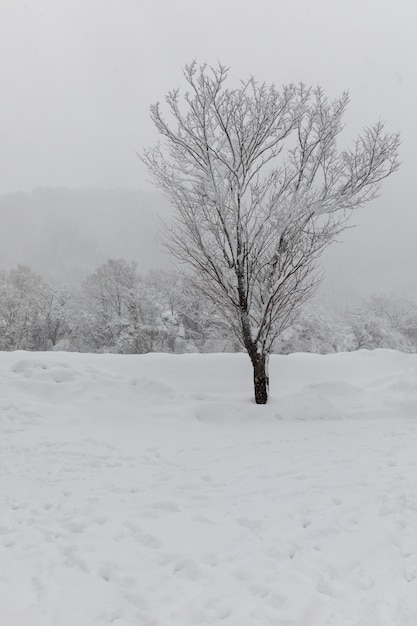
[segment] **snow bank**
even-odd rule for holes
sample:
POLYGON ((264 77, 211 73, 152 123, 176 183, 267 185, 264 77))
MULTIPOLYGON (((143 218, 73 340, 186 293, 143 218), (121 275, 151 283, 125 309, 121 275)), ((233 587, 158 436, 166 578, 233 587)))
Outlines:
POLYGON ((271 357, 271 402, 266 406, 256 406, 252 400, 250 361, 245 355, 117 355, 0 353, 0 618, 8 626, 106 626, 193 626, 215 624, 234 626, 414 626, 417 622, 417 498, 415 484, 417 465, 417 355, 380 350, 323 356, 302 354, 271 357))

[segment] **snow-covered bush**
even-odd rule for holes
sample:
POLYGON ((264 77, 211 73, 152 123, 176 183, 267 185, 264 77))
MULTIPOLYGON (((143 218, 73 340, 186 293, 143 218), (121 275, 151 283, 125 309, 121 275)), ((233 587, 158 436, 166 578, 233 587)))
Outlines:
POLYGON ((353 332, 344 316, 328 309, 319 304, 311 304, 303 309, 290 328, 286 330, 276 342, 273 351, 284 354, 296 352, 310 352, 323 354, 351 350, 354 342, 353 332))
POLYGON ((417 303, 407 298, 381 294, 372 296, 366 299, 350 313, 349 320, 354 336, 353 350, 364 348, 370 349, 379 348, 386 348, 395 349, 407 352, 412 352, 416 350, 417 340, 417 303))

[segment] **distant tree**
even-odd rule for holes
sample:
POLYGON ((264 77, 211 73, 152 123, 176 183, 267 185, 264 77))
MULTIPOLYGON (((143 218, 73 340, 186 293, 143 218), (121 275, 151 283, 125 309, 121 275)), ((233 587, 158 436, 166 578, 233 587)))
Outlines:
POLYGON ((145 281, 150 293, 157 298, 163 308, 168 310, 172 316, 176 313, 181 293, 183 289, 182 280, 180 274, 177 272, 158 269, 151 269, 145 277, 145 281))
POLYGON ((236 343, 230 336, 230 331, 212 304, 201 296, 178 272, 162 270, 150 270, 144 279, 153 301, 158 303, 160 308, 161 322, 166 332, 166 347, 172 352, 197 352, 230 351, 236 348, 236 343))
POLYGON ((142 278, 137 271, 136 263, 118 259, 110 259, 85 280, 82 293, 83 309, 81 324, 83 328, 81 331, 88 348, 97 351, 112 351, 122 353, 142 353, 154 351, 157 346, 162 331, 158 324, 158 310, 157 305, 149 296, 144 285, 142 278))
POLYGON ((179 295, 178 308, 178 316, 183 328, 183 337, 189 349, 200 352, 234 352, 239 350, 240 346, 231 332, 229 327, 212 302, 206 298, 202 298, 198 289, 186 279, 182 284, 182 289, 179 295))
POLYGON ((336 141, 343 127, 342 121, 348 102, 347 93, 330 102, 321 88, 289 84, 281 89, 256 82, 254 78, 243 81, 238 88, 226 88, 228 69, 221 65, 216 68, 199 67, 194 61, 183 70, 190 89, 182 99, 178 89, 169 92, 166 99, 172 122, 166 120, 158 103, 151 107, 151 117, 164 143, 145 151, 142 157, 156 184, 162 189, 176 209, 175 221, 165 234, 165 243, 177 259, 193 270, 193 283, 216 307, 247 351, 253 366, 256 403, 266 403, 268 396, 268 356, 277 337, 291 324, 294 314, 314 291, 320 279, 315 267, 318 257, 346 226, 347 217, 352 210, 375 198, 382 180, 398 169, 399 136, 385 134, 383 122, 379 122, 365 129, 352 148, 337 150, 336 141))
POLYGON ((16 268, 0 274, 0 349, 7 350, 23 349, 28 350, 51 350, 60 338, 67 336, 68 330, 67 318, 68 314, 67 306, 70 298, 70 292, 63 287, 55 288, 50 285, 39 275, 26 266, 19 264, 16 268))
POLYGON ((354 334, 350 324, 350 315, 346 320, 346 315, 340 314, 318 303, 312 303, 305 306, 289 328, 280 336, 274 345, 274 352, 286 354, 297 352, 306 352, 324 354, 352 350, 355 342, 354 334))
POLYGON ((70 331, 70 315, 72 295, 69 289, 65 287, 54 287, 44 282, 38 294, 36 312, 32 325, 31 334, 31 349, 36 350, 49 350, 54 349, 58 342, 64 341, 64 345, 68 345, 68 339, 70 331))
POLYGON ((415 302, 407 298, 384 294, 375 294, 364 300, 350 312, 348 319, 352 328, 354 339, 353 350, 383 348, 395 349, 407 352, 415 351, 417 347, 417 308, 415 302))
POLYGON ((21 265, 7 272, 2 272, 0 276, 0 349, 7 350, 32 349, 32 336, 34 324, 39 312, 39 306, 41 294, 45 287, 41 277, 26 266, 21 265))

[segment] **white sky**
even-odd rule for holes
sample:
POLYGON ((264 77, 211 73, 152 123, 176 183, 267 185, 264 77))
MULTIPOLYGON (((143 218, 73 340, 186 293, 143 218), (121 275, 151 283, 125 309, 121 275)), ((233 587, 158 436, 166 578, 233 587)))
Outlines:
POLYGON ((227 0, 0 0, 0 192, 29 191, 38 186, 146 188, 146 172, 134 153, 157 139, 149 120, 148 106, 182 81, 181 67, 193 58, 214 63, 219 60, 230 66, 235 79, 249 75, 277 84, 301 80, 307 83, 319 83, 331 97, 348 88, 352 97, 346 127, 353 138, 362 126, 381 118, 387 120, 389 130, 402 132, 402 170, 385 185, 383 194, 365 219, 378 220, 379 238, 387 243, 398 229, 397 240, 411 242, 411 234, 417 227, 417 219, 414 215, 414 164, 417 141, 415 64, 417 59, 417 4, 415 0, 227 0))
POLYGON ((261 0, 252 3, 241 0, 88 0, 3 0, 0 4, 0 73, 2 85, 0 103, 0 193, 18 190, 28 190, 40 185, 143 187, 146 176, 134 153, 156 138, 148 116, 149 104, 163 97, 169 88, 182 83, 181 67, 193 58, 214 63, 218 59, 230 66, 236 79, 251 74, 277 84, 291 81, 320 82, 330 95, 337 95, 345 88, 350 88, 352 135, 361 126, 382 116, 393 130, 403 129, 403 157, 412 156, 416 142, 415 81, 417 3, 413 0, 261 0))

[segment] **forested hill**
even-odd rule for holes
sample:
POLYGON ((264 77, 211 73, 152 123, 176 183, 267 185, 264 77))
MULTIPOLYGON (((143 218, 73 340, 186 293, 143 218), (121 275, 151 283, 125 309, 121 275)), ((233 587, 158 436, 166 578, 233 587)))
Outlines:
POLYGON ((1 227, 0 232, 0 269, 8 269, 22 263, 49 278, 66 278, 72 273, 89 272, 111 257, 136 260, 140 269, 169 266, 169 260, 155 240, 156 233, 160 227, 160 217, 164 219, 169 214, 168 203, 157 194, 126 190, 71 190, 61 189, 38 189, 31 193, 16 193, 0 196, 1 227))

